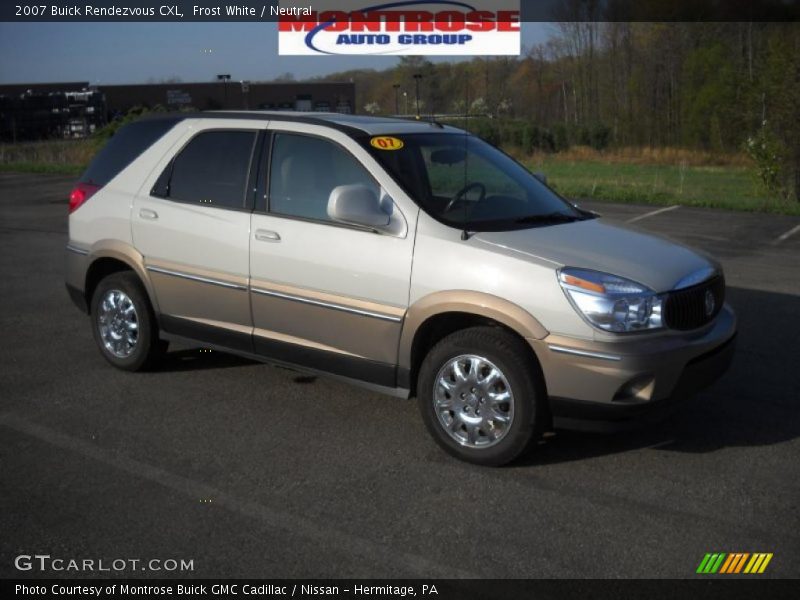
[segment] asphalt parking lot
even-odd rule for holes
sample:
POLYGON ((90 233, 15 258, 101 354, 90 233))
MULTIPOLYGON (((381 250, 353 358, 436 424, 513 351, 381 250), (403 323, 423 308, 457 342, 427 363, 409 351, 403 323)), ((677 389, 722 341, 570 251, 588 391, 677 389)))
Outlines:
MULTIPOLYGON (((0 174, 0 399, 0 577, 19 577, 13 558, 24 553, 66 558, 193 559, 192 577, 691 577, 706 552, 774 552, 765 577, 800 577, 800 245, 799 218, 697 209, 582 203, 585 207, 707 250, 723 261, 729 287, 728 297, 741 321, 735 365, 723 379, 659 425, 614 436, 560 432, 544 442, 523 462, 504 469, 480 469, 449 458, 427 436, 414 403, 381 396, 333 381, 190 348, 174 350, 160 371, 133 375, 110 368, 95 348, 88 322, 67 299, 62 274, 69 178, 0 174)), ((127 572, 128 576, 164 574, 127 572)))

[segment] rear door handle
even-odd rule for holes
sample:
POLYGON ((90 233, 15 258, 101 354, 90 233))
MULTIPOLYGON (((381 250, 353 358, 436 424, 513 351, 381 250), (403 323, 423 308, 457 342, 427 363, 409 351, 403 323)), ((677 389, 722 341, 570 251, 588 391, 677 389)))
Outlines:
POLYGON ((153 220, 158 219, 158 214, 154 211, 150 209, 142 208, 139 212, 139 216, 144 219, 153 220))
POLYGON ((273 231, 263 230, 260 229, 255 231, 255 239, 259 241, 271 242, 275 243, 281 241, 281 237, 277 232, 273 231))

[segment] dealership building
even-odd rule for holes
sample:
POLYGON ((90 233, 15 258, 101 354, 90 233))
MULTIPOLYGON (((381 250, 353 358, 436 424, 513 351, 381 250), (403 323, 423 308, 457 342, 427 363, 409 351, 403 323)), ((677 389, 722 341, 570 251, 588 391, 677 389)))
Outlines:
POLYGON ((307 112, 328 112, 351 113, 355 110, 355 87, 353 83, 331 82, 260 82, 234 81, 224 78, 216 82, 139 84, 131 85, 92 85, 88 82, 73 82, 22 84, 0 84, 0 140, 9 141, 39 139, 84 137, 114 118, 125 114, 133 107, 158 108, 169 110, 283 110, 307 112))

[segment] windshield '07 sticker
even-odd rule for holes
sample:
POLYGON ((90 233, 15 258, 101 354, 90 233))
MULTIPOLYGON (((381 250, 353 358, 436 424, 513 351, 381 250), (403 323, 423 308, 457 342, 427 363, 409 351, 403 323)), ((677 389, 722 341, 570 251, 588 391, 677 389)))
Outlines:
POLYGON ((370 142, 371 146, 381 150, 398 150, 404 147, 403 141, 395 137, 387 136, 379 136, 371 138, 370 142))

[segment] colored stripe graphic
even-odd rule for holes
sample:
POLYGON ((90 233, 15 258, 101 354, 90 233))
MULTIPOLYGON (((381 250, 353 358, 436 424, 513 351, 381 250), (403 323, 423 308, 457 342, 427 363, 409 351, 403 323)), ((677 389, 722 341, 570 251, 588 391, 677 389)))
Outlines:
POLYGON ((696 573, 706 573, 705 569, 710 559, 711 555, 711 554, 707 553, 704 557, 697 569, 696 573))
POLYGON ((736 553, 736 557, 731 566, 728 573, 739 573, 743 567, 746 561, 749 556, 749 553, 736 553))
POLYGON ((727 573, 731 567, 732 563, 733 563, 736 556, 735 554, 729 554, 727 558, 723 564, 720 570, 720 573, 727 573))
POLYGON ((745 568, 744 573, 748 574, 754 572, 753 570, 754 566, 757 570, 763 560, 763 555, 756 553, 752 555, 752 557, 749 562, 745 568))
POLYGON ((765 558, 760 567, 758 571, 759 574, 763 573, 771 560, 773 556, 773 553, 768 553, 765 558))
POLYGON ((753 554, 752 558, 745 569, 743 573, 759 574, 764 572, 773 555, 772 553, 757 553, 753 554))
POLYGON ((720 553, 716 561, 711 568, 710 573, 717 573, 717 572, 721 565, 726 555, 725 553, 720 553))
POLYGON ((735 573, 740 573, 747 559, 750 555, 749 553, 743 553, 739 561, 736 566, 735 573))
POLYGON ((773 553, 706 553, 698 567, 696 572, 700 574, 738 574, 742 573, 747 574, 762 574, 773 557, 773 553))
POLYGON ((712 574, 717 572, 726 556, 726 553, 710 553, 705 555, 698 568, 696 573, 712 574))

